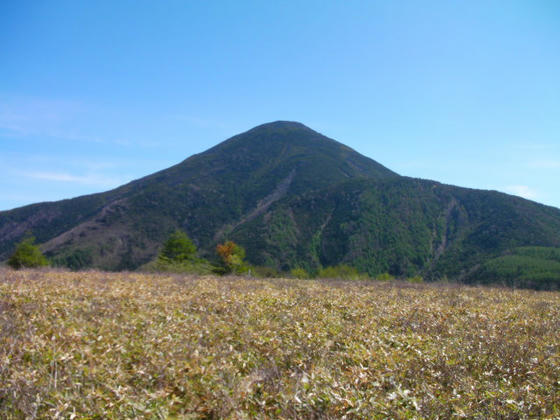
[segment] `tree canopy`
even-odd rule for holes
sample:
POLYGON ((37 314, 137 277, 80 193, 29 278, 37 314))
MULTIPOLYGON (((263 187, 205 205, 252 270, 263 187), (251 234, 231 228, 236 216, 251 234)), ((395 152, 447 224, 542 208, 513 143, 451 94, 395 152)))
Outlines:
POLYGON ((19 243, 8 261, 9 266, 16 269, 25 268, 34 268, 48 265, 48 261, 42 253, 37 245, 34 244, 36 238, 32 237, 28 237, 19 243))
POLYGON ((195 245, 185 232, 178 230, 172 233, 165 243, 159 255, 159 259, 165 262, 183 263, 184 262, 195 261, 197 254, 197 250, 195 245))
POLYGON ((246 273, 249 269, 249 267, 245 261, 245 249, 241 246, 232 241, 226 241, 225 243, 217 245, 216 250, 222 261, 227 273, 232 273, 239 274, 246 273))

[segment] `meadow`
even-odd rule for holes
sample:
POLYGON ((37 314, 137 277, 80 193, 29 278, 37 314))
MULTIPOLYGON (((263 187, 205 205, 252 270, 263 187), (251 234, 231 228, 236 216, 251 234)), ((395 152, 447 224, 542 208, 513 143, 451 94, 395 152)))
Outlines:
POLYGON ((2 270, 0 274, 0 418, 167 418, 186 419, 209 418, 486 418, 554 418, 560 415, 560 293, 436 284, 413 284, 401 282, 272 279, 127 273, 2 270))

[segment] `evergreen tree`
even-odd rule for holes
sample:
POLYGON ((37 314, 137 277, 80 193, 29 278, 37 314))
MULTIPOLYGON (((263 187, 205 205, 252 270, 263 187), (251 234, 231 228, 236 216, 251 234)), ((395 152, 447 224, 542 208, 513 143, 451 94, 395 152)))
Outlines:
POLYGON ((42 253, 37 245, 34 244, 35 238, 33 237, 28 237, 18 244, 14 252, 7 262, 9 266, 16 269, 25 268, 34 268, 48 265, 48 262, 46 258, 42 253))
POLYGON ((176 229, 168 238, 156 259, 150 263, 146 264, 143 269, 148 271, 167 272, 195 274, 209 274, 213 272, 214 267, 206 260, 197 256, 197 248, 185 232, 176 229))
POLYGON ((197 250, 195 245, 185 232, 177 229, 168 239, 165 243, 158 257, 162 262, 169 262, 178 263, 191 262, 196 259, 197 250))

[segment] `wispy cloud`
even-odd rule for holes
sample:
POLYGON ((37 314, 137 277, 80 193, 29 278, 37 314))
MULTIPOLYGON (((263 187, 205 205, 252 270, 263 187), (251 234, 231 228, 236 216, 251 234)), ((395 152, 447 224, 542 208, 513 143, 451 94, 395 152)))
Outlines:
POLYGON ((534 200, 538 198, 538 194, 536 191, 525 185, 509 185, 504 188, 505 191, 511 194, 519 196, 527 199, 534 200))
POLYGON ((20 135, 47 134, 48 136, 61 134, 58 132, 63 124, 75 118, 83 109, 82 105, 75 102, 59 100, 48 100, 33 98, 6 98, 2 97, 0 100, 0 129, 20 135))
POLYGON ((5 96, 0 93, 0 137, 9 138, 17 138, 36 137, 84 143, 96 143, 127 148, 138 147, 153 149, 159 147, 184 132, 186 126, 192 129, 223 129, 229 126, 220 121, 183 113, 170 114, 148 111, 132 113, 127 109, 114 108, 76 101, 45 98, 5 96))
MULTIPOLYGON (((68 141, 98 143, 108 143, 126 146, 133 144, 130 140, 122 138, 116 138, 99 135, 91 128, 95 121, 103 121, 103 115, 99 115, 99 110, 76 101, 23 97, 13 98, 0 96, 0 134, 18 137, 35 136, 54 138, 68 141)), ((138 141, 133 143, 137 145, 138 141)))
POLYGON ((40 180, 49 181, 69 183, 74 183, 93 186, 104 187, 114 187, 125 183, 131 179, 120 176, 122 177, 111 177, 95 174, 78 175, 60 172, 28 172, 23 174, 29 178, 40 180))

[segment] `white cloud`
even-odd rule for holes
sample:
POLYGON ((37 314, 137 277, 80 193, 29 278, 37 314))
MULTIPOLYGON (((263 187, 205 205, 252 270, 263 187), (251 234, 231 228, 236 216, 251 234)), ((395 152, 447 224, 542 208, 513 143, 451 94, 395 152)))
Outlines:
POLYGON ((525 185, 511 185, 505 187, 505 191, 511 194, 519 196, 526 199, 534 200, 538 197, 538 193, 529 187, 525 185))

